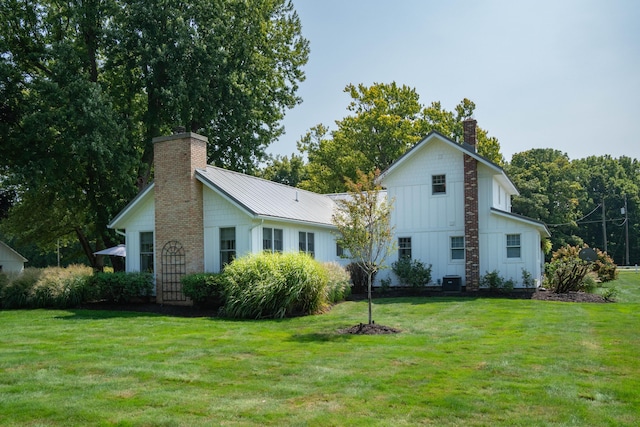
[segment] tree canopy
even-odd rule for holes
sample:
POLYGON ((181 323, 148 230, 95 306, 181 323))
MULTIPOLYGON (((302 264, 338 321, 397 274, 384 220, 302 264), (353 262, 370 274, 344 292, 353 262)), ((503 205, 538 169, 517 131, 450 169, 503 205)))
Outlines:
POLYGON ((308 41, 301 36, 301 23, 289 0, 173 0, 151 3, 139 0, 95 0, 71 2, 7 0, 0 5, 0 146, 0 169, 3 185, 16 191, 2 229, 25 242, 38 242, 42 248, 54 244, 60 238, 78 237, 94 267, 98 261, 91 255, 95 250, 117 243, 117 237, 105 228, 109 220, 152 178, 153 138, 179 127, 209 136, 208 162, 236 170, 251 172, 266 158, 265 148, 283 132, 280 122, 285 111, 301 101, 295 94, 304 76, 301 68, 308 60, 308 41))
MULTIPOLYGON (((357 180, 357 169, 364 171, 384 170, 411 148, 431 131, 436 131, 456 141, 462 141, 462 122, 473 115, 475 104, 466 98, 452 111, 444 110, 438 101, 426 107, 421 104, 416 90, 405 85, 400 86, 393 82, 388 84, 375 83, 371 86, 348 84, 344 90, 352 99, 347 108, 350 114, 344 118, 336 121, 337 129, 332 131, 325 125, 317 124, 298 143, 298 150, 307 157, 306 176, 299 184, 303 188, 322 193, 342 192, 346 190, 345 179, 357 180)), ((504 163, 497 138, 489 137, 486 130, 478 129, 478 153, 500 165, 504 163)))

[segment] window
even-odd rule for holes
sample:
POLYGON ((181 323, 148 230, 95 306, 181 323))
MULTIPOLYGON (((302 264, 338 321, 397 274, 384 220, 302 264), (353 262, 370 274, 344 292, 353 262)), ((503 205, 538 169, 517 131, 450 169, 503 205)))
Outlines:
POLYGON ((220 228, 220 264, 221 268, 230 263, 235 259, 236 253, 236 232, 235 227, 231 227, 227 228, 220 228))
POLYGON ((464 240, 464 236, 455 236, 450 239, 451 260, 464 260, 465 258, 464 240))
POLYGON ((145 272, 154 273, 154 241, 153 232, 140 232, 140 271, 145 272))
POLYGON ((336 255, 339 257, 344 257, 344 249, 337 241, 336 243, 336 255))
POLYGON ((406 258, 411 259, 412 255, 411 250, 411 237, 401 237, 398 241, 398 246, 399 252, 398 250, 399 259, 406 258))
POLYGON ((508 234, 506 236, 507 258, 521 258, 521 249, 520 234, 508 234))
POLYGON ((301 252, 305 252, 309 254, 313 257, 315 256, 314 243, 314 233, 308 232, 299 232, 299 249, 301 252))
POLYGON ((263 228, 263 250, 270 252, 283 252, 283 229, 263 228))
POLYGON ((442 175, 432 175, 432 194, 445 194, 446 192, 446 177, 443 173, 442 175))

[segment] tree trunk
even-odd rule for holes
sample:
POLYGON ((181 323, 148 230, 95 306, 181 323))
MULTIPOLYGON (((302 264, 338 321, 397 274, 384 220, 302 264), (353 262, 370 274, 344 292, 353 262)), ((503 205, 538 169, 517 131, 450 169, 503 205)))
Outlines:
POLYGON ((368 272, 368 320, 368 324, 372 324, 372 272, 368 272))
POLYGON ((86 236, 80 227, 76 227, 75 231, 82 248, 90 263, 92 268, 95 270, 101 270, 101 266, 99 264, 99 257, 95 256, 92 249, 90 244, 86 236))

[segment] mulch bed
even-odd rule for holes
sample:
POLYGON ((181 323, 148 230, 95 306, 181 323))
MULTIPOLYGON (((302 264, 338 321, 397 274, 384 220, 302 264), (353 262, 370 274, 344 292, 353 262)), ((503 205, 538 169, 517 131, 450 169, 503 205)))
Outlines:
POLYGON ((599 294, 580 292, 571 292, 558 294, 553 292, 547 291, 539 290, 532 293, 531 299, 551 301, 572 302, 602 303, 612 302, 606 300, 599 294))
POLYGON ((365 324, 361 323, 345 329, 337 331, 342 334, 374 335, 385 334, 393 334, 401 332, 399 329, 373 323, 371 324, 365 324))

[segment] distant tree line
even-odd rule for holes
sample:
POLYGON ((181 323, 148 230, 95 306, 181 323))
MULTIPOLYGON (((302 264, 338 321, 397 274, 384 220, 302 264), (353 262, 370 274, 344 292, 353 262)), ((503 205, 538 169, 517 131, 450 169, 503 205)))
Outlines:
MULTIPOLYGON (((566 154, 554 149, 535 149, 515 154, 508 163, 501 154, 498 138, 490 137, 486 129, 478 128, 478 153, 503 168, 519 190, 521 195, 513 198, 512 211, 546 223, 552 234, 551 242, 553 251, 567 244, 580 246, 584 244, 607 251, 618 265, 627 264, 627 249, 629 253, 629 265, 640 263, 640 164, 636 159, 625 157, 617 159, 607 155, 571 160, 566 154)), ((336 121, 336 130, 331 130, 323 124, 314 125, 298 142, 298 153, 272 158, 261 172, 264 178, 322 193, 342 192, 347 190, 346 182, 357 179, 359 170, 368 173, 378 169, 383 170, 422 139, 428 132, 435 130, 456 141, 462 141, 462 122, 473 115, 476 104, 465 98, 451 111, 445 110, 438 101, 426 106, 421 104, 416 90, 403 85, 376 83, 369 87, 349 85, 344 89, 353 98, 347 108, 349 115, 336 121)))

